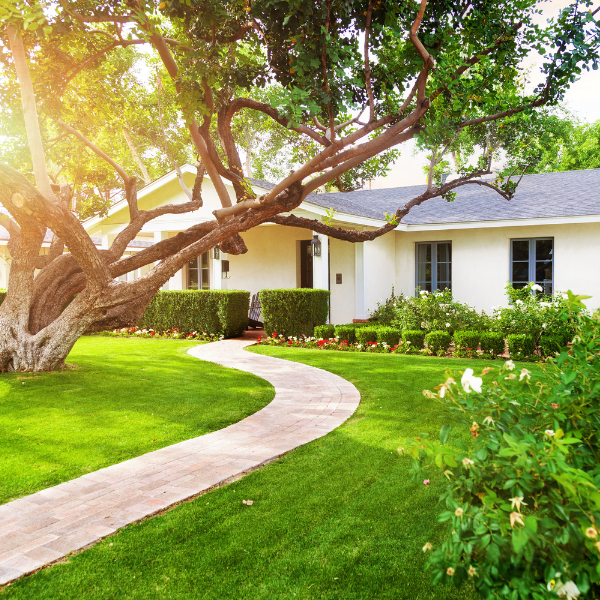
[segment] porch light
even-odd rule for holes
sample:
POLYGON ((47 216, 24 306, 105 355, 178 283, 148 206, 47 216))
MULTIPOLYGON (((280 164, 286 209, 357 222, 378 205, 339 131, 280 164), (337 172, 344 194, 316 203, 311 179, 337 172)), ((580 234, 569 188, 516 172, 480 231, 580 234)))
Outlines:
POLYGON ((213 248, 212 249, 212 258, 218 260, 220 256, 220 251, 218 246, 217 246, 213 248))
POLYGON ((311 245, 312 257, 316 256, 320 257, 321 255, 321 243, 318 236, 315 233, 311 241, 311 245))

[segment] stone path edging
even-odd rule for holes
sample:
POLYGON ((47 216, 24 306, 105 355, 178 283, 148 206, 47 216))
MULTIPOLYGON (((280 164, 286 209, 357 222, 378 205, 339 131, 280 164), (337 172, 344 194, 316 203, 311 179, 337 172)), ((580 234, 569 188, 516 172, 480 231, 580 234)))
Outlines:
POLYGON ((360 401, 360 394, 352 384, 338 376, 314 367, 243 351, 244 347, 253 344, 253 340, 235 339, 193 347, 188 353, 197 358, 252 373, 270 382, 275 388, 275 397, 269 405, 239 422, 220 430, 166 447, 80 477, 0 506, 0 585, 8 583, 93 543, 123 527, 252 470, 284 453, 318 438, 338 427, 354 413, 360 401))

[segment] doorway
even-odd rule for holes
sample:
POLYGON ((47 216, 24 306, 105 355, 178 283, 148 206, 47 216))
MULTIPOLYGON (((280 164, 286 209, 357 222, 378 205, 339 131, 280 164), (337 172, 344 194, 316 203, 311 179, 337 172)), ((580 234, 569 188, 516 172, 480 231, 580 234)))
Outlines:
POLYGON ((300 276, 300 288, 313 288, 313 260, 311 248, 311 240, 301 240, 300 243, 300 267, 301 271, 300 276))

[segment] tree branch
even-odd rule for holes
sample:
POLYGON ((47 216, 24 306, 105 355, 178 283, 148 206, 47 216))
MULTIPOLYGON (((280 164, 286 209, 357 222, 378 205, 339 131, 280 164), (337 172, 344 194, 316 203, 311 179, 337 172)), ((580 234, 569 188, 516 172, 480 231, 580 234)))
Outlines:
POLYGON ((126 187, 128 185, 130 178, 126 173, 122 167, 96 146, 82 134, 78 131, 65 123, 60 119, 56 122, 67 131, 79 139, 98 156, 104 160, 115 169, 124 182, 126 187))
POLYGON ((25 54, 22 37, 12 25, 7 25, 7 34, 20 87, 27 138, 32 158, 35 181, 40 193, 53 202, 57 200, 51 188, 50 179, 48 175, 38 118, 35 97, 25 54))
MULTIPOLYGON (((190 108, 186 106, 181 106, 184 113, 192 139, 209 176, 216 190, 223 207, 231 206, 231 199, 224 184, 221 179, 216 166, 209 154, 207 146, 202 136, 200 135, 198 125, 190 108)), ((174 81, 177 91, 181 91, 181 85, 177 65, 164 39, 157 32, 151 32, 149 36, 172 80, 174 81)))
MULTIPOLYGON (((42 240, 47 226, 62 239, 78 262, 87 277, 90 290, 98 290, 108 284, 110 277, 107 269, 91 239, 77 218, 67 209, 46 199, 24 176, 8 166, 0 164, 0 201, 15 218, 17 222, 26 223, 34 221, 42 228, 42 240)), ((40 249, 36 248, 36 259, 40 249)))

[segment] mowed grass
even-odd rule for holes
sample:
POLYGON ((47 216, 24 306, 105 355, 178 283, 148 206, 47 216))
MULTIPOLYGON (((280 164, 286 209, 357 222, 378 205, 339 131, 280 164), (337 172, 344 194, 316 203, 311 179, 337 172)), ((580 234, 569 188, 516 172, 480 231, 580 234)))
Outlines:
POLYGON ((234 483, 211 492, 162 515, 128 527, 87 550, 0 591, 1 600, 66 599, 233 599, 262 600, 339 599, 474 600, 473 590, 431 586, 423 546, 426 542, 439 543, 444 527, 435 521, 442 508, 437 502, 444 482, 440 472, 431 472, 431 484, 414 483, 410 474, 411 459, 398 454, 397 447, 423 431, 437 437, 444 418, 444 409, 421 393, 443 381, 445 369, 464 370, 468 365, 478 370, 491 362, 257 347, 252 351, 322 367, 354 383, 362 394, 361 404, 354 416, 338 429, 234 483), (253 506, 244 505, 242 500, 253 500, 253 506))
POLYGON ((270 384, 252 375, 228 369, 190 357, 186 351, 199 342, 84 337, 77 342, 66 362, 74 367, 57 373, 0 375, 0 504, 16 498, 168 445, 222 428, 255 412, 272 400, 275 392, 270 384))

